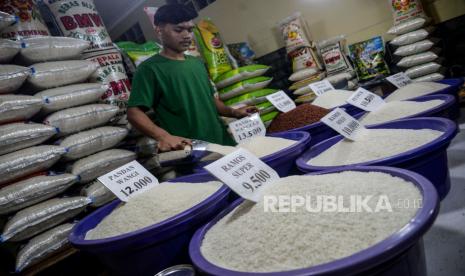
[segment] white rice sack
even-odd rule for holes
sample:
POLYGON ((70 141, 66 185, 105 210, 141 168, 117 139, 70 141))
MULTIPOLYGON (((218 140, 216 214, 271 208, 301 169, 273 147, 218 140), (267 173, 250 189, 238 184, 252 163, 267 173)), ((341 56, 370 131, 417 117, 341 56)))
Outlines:
POLYGON ((433 141, 442 135, 443 132, 430 129, 422 129, 418 130, 410 129, 369 129, 363 134, 358 136, 358 140, 354 141, 344 139, 338 142, 318 155, 309 160, 307 163, 314 166, 341 166, 373 161, 391 157, 417 148, 433 141))
POLYGON ((30 118, 34 115, 39 112, 43 104, 42 99, 38 97, 22 95, 0 95, 0 124, 9 122, 26 120, 30 118))
POLYGON ((9 63, 20 50, 20 45, 18 42, 6 39, 0 39, 0 64, 2 64, 9 63))
POLYGON ((328 80, 332 85, 336 84, 344 80, 349 80, 353 78, 355 73, 353 71, 351 72, 347 72, 334 75, 328 77, 323 80, 328 80))
POLYGON ((105 126, 85 131, 66 137, 60 144, 60 146, 67 148, 68 152, 63 156, 67 160, 75 160, 98 152, 115 146, 123 140, 128 134, 128 130, 124 128, 118 127, 105 126))
POLYGON ((118 149, 113 149, 109 150, 106 150, 87 157, 81 159, 75 162, 70 169, 71 173, 80 177, 80 182, 85 183, 89 182, 119 167, 136 159, 136 154, 130 151, 118 149))
POLYGON ((397 46, 401 46, 410 44, 423 40, 428 37, 429 33, 429 30, 425 29, 422 29, 404 34, 394 38, 394 39, 390 41, 390 44, 397 46))
POLYGON ((427 39, 415 43, 403 46, 400 47, 395 50, 394 54, 398 56, 408 56, 424 52, 429 50, 433 47, 435 43, 432 41, 427 39))
POLYGON ((257 90, 262 89, 269 85, 274 78, 266 77, 261 76, 263 77, 258 77, 246 80, 227 87, 219 91, 220 99, 225 100, 232 98, 239 95, 245 94, 245 93, 257 90))
POLYGON ((80 39, 68 37, 61 37, 45 36, 39 37, 27 38, 23 40, 22 47, 20 53, 20 55, 23 61, 29 64, 50 61, 70 60, 78 58, 83 51, 89 47, 90 43, 91 42, 80 39))
POLYGON ((411 67, 422 64, 430 62, 436 60, 438 57, 438 55, 431 51, 430 51, 422 53, 413 55, 402 58, 397 64, 397 66, 402 67, 411 67))
POLYGON ((189 209, 205 200, 221 188, 222 183, 217 181, 211 181, 204 183, 162 183, 147 191, 134 197, 128 203, 123 203, 102 220, 95 228, 87 232, 86 236, 86 240, 100 239, 119 235, 132 232, 157 223, 161 222, 189 209))
POLYGON ((99 181, 95 180, 87 186, 82 189, 81 191, 81 195, 92 199, 92 202, 90 206, 95 207, 99 207, 108 203, 116 198, 115 194, 112 192, 104 185, 99 181))
POLYGON ((80 84, 76 84, 45 90, 34 95, 40 97, 44 99, 44 104, 41 110, 41 114, 47 114, 64 109, 83 105, 98 102, 103 95, 107 90, 109 86, 98 83, 84 83, 80 84))
POLYGON ((58 161, 63 154, 66 153, 66 149, 58 146, 53 146, 43 145, 28 148, 0 156, 0 185, 10 182, 27 175, 45 170, 49 168, 58 161))
POLYGON ((51 198, 63 192, 78 181, 78 177, 71 174, 61 174, 57 175, 36 176, 9 185, 0 189, 0 215, 11 213, 51 198))
POLYGON ((414 31, 424 26, 426 22, 426 18, 416 18, 402 23, 398 25, 394 26, 387 31, 388 34, 395 35, 400 35, 414 31))
POLYGON ((294 95, 303 95, 311 93, 313 93, 313 90, 309 87, 311 86, 304 86, 298 89, 293 92, 294 95))
POLYGON ((417 101, 395 101, 389 102, 385 104, 375 111, 368 113, 361 118, 360 121, 363 125, 368 125, 379 124, 412 116, 434 108, 444 103, 444 100, 432 100, 423 102, 417 101))
POLYGON ((444 89, 449 87, 449 85, 445 84, 427 81, 422 82, 415 82, 407 85, 396 90, 387 97, 385 99, 386 102, 396 101, 400 101, 414 98, 427 95, 444 89))
POLYGON ((347 104, 346 100, 354 93, 353 91, 343 90, 330 90, 319 96, 312 102, 312 104, 321 107, 328 109, 330 109, 347 104))
POLYGON ((67 223, 49 230, 33 238, 21 249, 17 255, 16 260, 16 273, 20 272, 26 268, 34 264, 38 263, 52 255, 69 244, 68 236, 71 232, 75 224, 76 223, 67 223))
POLYGON ((4 94, 11 93, 19 89, 27 78, 31 72, 29 68, 21 66, 15 65, 0 65, 0 94, 4 94))
POLYGON ((50 138, 58 132, 56 128, 42 124, 34 123, 11 123, 13 124, 0 125, 0 155, 16 151, 22 149, 40 144, 50 138))
POLYGON ((44 123, 55 127, 59 129, 61 135, 67 135, 91 128, 103 125, 110 121, 118 112, 119 108, 116 106, 105 104, 92 104, 83 106, 71 108, 55 112, 45 118, 44 123))
POLYGON ((0 11, 0 31, 1 31, 5 28, 13 24, 14 23, 18 22, 19 18, 13 15, 9 14, 5 12, 0 11))
POLYGON ((137 152, 139 156, 148 156, 153 155, 157 153, 158 147, 158 142, 154 139, 150 137, 145 136, 137 139, 136 146, 136 152, 137 152))
POLYGON ((38 63, 30 66, 32 73, 28 78, 28 82, 36 89, 45 89, 67 85, 86 81, 94 71, 95 72, 99 65, 91 61, 81 60, 70 60, 68 61, 57 61, 38 63))
POLYGON ((294 82, 302 80, 310 77, 315 74, 319 72, 319 70, 315 68, 308 68, 301 70, 294 73, 289 77, 289 80, 294 82))
POLYGON ((418 82, 432 82, 441 80, 445 78, 445 76, 443 74, 439 73, 435 73, 431 74, 416 78, 411 81, 418 82))
POLYGON ((441 66, 441 65, 435 62, 430 62, 428 63, 427 63, 412 67, 406 70, 405 73, 408 77, 412 79, 426 75, 434 73, 440 70, 441 66))
POLYGON ((79 197, 57 198, 51 199, 33 206, 31 206, 16 213, 6 224, 0 237, 0 241, 20 241, 25 240, 45 231, 77 215, 86 208, 85 207, 91 203, 91 198, 79 197))

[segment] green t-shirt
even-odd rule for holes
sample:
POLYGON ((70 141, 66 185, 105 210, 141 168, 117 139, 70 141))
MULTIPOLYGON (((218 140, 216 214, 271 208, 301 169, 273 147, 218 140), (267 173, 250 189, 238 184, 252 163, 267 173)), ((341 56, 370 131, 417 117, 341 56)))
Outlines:
POLYGON ((172 60, 160 55, 155 55, 145 61, 138 67, 132 82, 132 89, 127 107, 142 107, 148 109, 153 108, 155 112, 156 123, 172 135, 201 140, 224 145, 235 145, 234 141, 227 132, 226 128, 219 118, 214 101, 214 90, 210 83, 206 69, 200 60, 194 57, 186 56, 185 60, 172 60))

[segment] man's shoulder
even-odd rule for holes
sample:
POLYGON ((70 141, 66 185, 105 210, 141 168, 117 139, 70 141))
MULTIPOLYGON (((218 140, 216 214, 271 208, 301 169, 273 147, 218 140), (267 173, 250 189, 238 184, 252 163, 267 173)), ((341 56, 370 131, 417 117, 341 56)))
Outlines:
POLYGON ((152 67, 157 66, 163 62, 163 60, 159 54, 156 54, 152 56, 146 59, 146 60, 139 64, 138 68, 148 68, 152 67))

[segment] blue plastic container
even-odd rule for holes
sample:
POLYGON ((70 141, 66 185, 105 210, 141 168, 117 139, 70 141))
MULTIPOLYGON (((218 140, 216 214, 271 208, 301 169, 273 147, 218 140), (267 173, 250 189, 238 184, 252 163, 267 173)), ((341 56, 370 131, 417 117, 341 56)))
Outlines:
MULTIPOLYGON (((98 257, 102 262, 112 270, 112 274, 125 275, 152 275, 170 266, 189 262, 188 251, 189 241, 196 230, 210 220, 227 206, 230 189, 224 185, 220 189, 201 203, 173 217, 161 222, 130 233, 108 238, 96 240, 85 240, 86 233, 95 227, 120 204, 120 200, 115 200, 99 209, 83 219, 74 227, 68 238, 74 247, 98 257)), ((171 180, 174 182, 188 182, 197 183, 215 180, 211 175, 192 175, 171 180)))
POLYGON ((407 225, 386 239, 366 249, 347 257, 312 267, 282 272, 264 273, 249 273, 233 271, 212 264, 202 256, 200 249, 203 239, 208 230, 243 201, 242 198, 236 201, 206 225, 198 230, 193 237, 189 246, 189 253, 195 267, 204 275, 239 276, 252 275, 256 276, 321 275, 336 275, 345 276, 354 275, 399 276, 426 276, 426 269, 422 237, 432 225, 439 211, 439 201, 435 189, 429 181, 419 174, 402 169, 387 167, 375 167, 352 167, 316 173, 323 174, 347 170, 368 172, 373 171, 387 173, 413 183, 418 187, 423 197, 422 207, 407 225))
POLYGON ((441 199, 445 197, 450 189, 450 178, 447 160, 447 148, 457 133, 457 126, 453 121, 443 118, 414 118, 408 119, 400 120, 368 127, 371 129, 431 129, 444 132, 440 137, 427 144, 404 153, 381 159, 356 164, 352 164, 344 166, 314 166, 306 164, 309 160, 323 152, 344 138, 340 135, 328 139, 314 146, 303 154, 296 162, 298 167, 301 171, 306 173, 326 170, 331 169, 347 168, 355 165, 362 166, 390 166, 407 169, 418 173, 424 176, 431 181, 436 188, 441 199))
MULTIPOLYGON (((444 94, 439 94, 435 95, 430 95, 417 98, 407 101, 423 102, 435 100, 442 100, 445 102, 437 106, 428 110, 409 116, 401 118, 402 119, 414 118, 421 117, 441 117, 451 119, 453 120, 454 114, 452 113, 456 112, 453 110, 456 103, 455 99, 452 95, 444 94)), ((360 118, 366 113, 365 112, 361 112, 353 117, 360 118)))

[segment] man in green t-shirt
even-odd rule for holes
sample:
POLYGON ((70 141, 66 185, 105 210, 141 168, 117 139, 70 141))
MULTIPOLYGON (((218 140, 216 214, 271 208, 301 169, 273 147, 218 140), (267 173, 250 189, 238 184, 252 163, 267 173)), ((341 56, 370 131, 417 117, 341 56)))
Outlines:
POLYGON ((183 5, 172 4, 160 7, 156 13, 154 19, 156 31, 159 36, 163 46, 162 52, 143 62, 138 68, 133 79, 131 94, 128 105, 128 119, 132 125, 146 135, 158 140, 159 151, 166 151, 183 149, 185 145, 191 143, 190 139, 197 139, 224 145, 234 145, 235 143, 220 120, 219 115, 227 117, 242 118, 258 110, 254 107, 246 107, 239 109, 233 109, 224 105, 221 101, 214 96, 215 92, 209 80, 207 71, 203 63, 199 59, 183 54, 192 43, 194 24, 191 20, 196 16, 183 5), (155 111, 155 123, 143 112, 151 108, 155 111))

